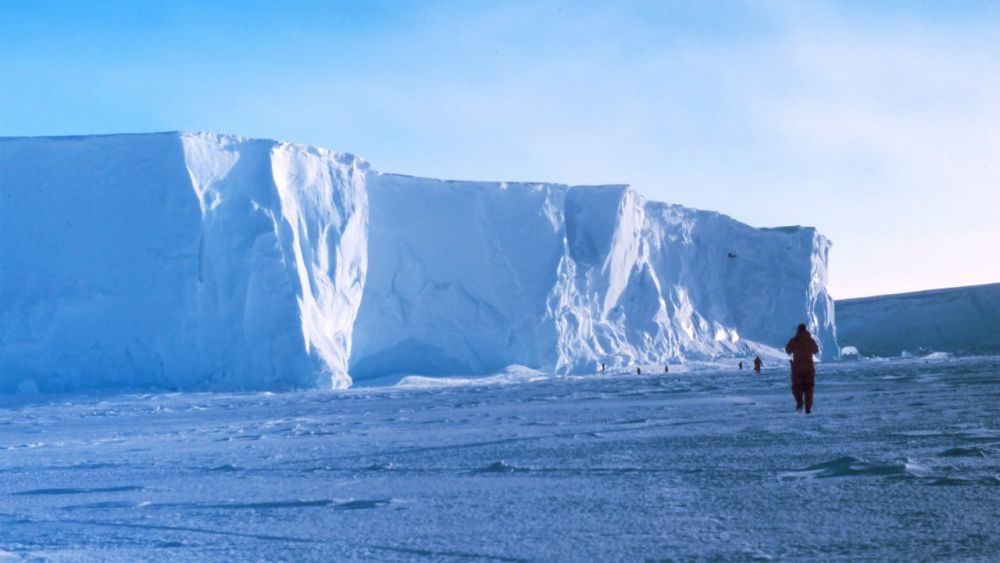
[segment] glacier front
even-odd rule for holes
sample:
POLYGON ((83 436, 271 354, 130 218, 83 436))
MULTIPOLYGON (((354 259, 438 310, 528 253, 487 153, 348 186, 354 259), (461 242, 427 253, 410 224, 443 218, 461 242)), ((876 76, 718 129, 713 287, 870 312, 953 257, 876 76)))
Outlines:
POLYGON ((281 389, 348 386, 352 381, 394 374, 483 374, 515 364, 555 373, 590 373, 602 362, 610 368, 762 353, 775 355, 800 321, 810 325, 827 358, 838 353, 832 303, 825 286, 829 242, 812 228, 755 229, 721 214, 650 201, 628 187, 445 181, 379 173, 354 156, 288 143, 212 134, 165 133, 159 134, 0 139, 0 392, 98 388, 187 389, 281 389))
POLYGON ((861 355, 886 357, 907 354, 924 354, 938 352, 967 355, 1000 353, 1000 283, 940 289, 841 300, 834 302, 838 320, 840 343, 854 347, 861 355))

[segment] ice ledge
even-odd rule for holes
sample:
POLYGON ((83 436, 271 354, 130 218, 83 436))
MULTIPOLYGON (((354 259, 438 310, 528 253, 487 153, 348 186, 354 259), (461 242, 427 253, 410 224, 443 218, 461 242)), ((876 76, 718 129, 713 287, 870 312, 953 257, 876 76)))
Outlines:
POLYGON ((532 182, 468 182, 379 173, 355 156, 303 145, 229 135, 173 132, 166 133, 0 139, 0 178, 5 204, 0 213, 4 257, 0 282, 0 391, 28 388, 51 391, 87 388, 268 389, 349 385, 351 376, 372 377, 389 373, 488 373, 512 364, 568 373, 592 372, 596 366, 745 354, 778 346, 797 322, 810 322, 828 350, 836 350, 831 301, 825 291, 827 242, 810 228, 755 229, 720 214, 649 201, 624 185, 578 186, 532 182))

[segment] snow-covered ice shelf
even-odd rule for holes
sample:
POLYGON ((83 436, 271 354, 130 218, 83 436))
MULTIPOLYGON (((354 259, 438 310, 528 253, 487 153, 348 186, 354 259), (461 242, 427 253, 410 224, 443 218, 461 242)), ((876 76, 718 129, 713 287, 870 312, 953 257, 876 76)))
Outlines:
POLYGON ((210 134, 162 134, 0 139, 0 392, 57 392, 76 389, 249 390, 348 386, 353 381, 395 374, 488 374, 516 364, 550 373, 594 373, 601 362, 613 368, 645 363, 776 353, 800 321, 810 325, 828 358, 838 355, 831 300, 826 291, 828 241, 811 227, 756 229, 721 214, 650 201, 626 186, 571 186, 542 183, 456 182, 378 173, 354 156, 289 143, 210 134))
POLYGON ((854 347, 863 356, 897 356, 903 354, 922 355, 932 352, 966 354, 1000 353, 1000 283, 852 299, 838 300, 835 304, 839 340, 842 345, 854 347))

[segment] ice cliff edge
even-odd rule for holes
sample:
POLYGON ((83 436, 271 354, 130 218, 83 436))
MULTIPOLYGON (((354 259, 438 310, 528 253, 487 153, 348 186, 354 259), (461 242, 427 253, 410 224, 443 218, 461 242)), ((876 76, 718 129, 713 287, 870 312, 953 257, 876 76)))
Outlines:
POLYGON ((891 356, 940 352, 968 355, 1000 353, 1000 283, 840 300, 835 303, 838 325, 839 342, 845 346, 852 346, 863 356, 891 356))
POLYGON ((395 373, 440 374, 490 373, 514 363, 561 373, 590 372, 600 361, 612 366, 736 355, 781 346, 799 321, 809 323, 827 355, 837 353, 832 301, 825 289, 829 242, 812 228, 755 229, 720 214, 649 201, 628 187, 442 181, 374 172, 359 158, 313 147, 213 134, 164 133, 160 134, 0 139, 0 392, 34 389, 53 391, 87 388, 252 389, 346 386, 353 380, 395 373))

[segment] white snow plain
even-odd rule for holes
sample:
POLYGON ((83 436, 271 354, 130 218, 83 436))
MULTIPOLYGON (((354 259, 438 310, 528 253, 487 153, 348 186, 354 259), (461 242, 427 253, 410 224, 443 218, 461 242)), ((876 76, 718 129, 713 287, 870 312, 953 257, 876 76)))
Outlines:
POLYGON ((814 415, 795 414, 785 364, 767 364, 762 375, 698 365, 674 366, 667 376, 658 365, 643 366, 645 375, 548 376, 527 368, 513 368, 484 380, 409 378, 394 387, 284 393, 1 396, 0 412, 0 557, 30 560, 490 560, 996 560, 1000 548, 1000 356, 823 363, 819 371, 814 415))
POLYGON ((549 373, 591 373, 602 362, 613 368, 645 363, 753 355, 775 356, 797 323, 809 324, 828 359, 838 354, 831 299, 826 291, 828 241, 810 227, 755 229, 721 214, 648 201, 626 186, 570 186, 542 183, 453 182, 377 173, 357 157, 308 146, 214 134, 163 134, 0 139, 0 392, 36 389, 45 393, 84 389, 265 390, 348 386, 351 382, 397 374, 490 374, 514 363, 549 373))

